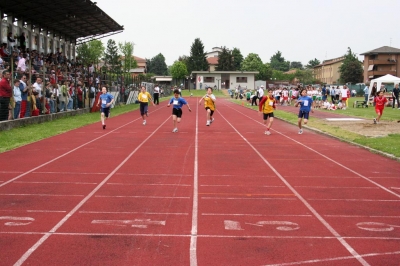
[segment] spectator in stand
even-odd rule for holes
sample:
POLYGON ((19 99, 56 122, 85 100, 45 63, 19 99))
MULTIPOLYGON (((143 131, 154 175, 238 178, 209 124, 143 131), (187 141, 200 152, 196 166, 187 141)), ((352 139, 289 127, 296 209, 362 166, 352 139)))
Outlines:
POLYGON ((19 38, 19 39, 21 50, 25 51, 26 47, 26 41, 25 32, 22 32, 19 38))
POLYGON ((17 68, 17 72, 21 74, 26 72, 26 62, 27 54, 25 53, 21 56, 23 57, 19 59, 18 62, 17 68))
POLYGON ((14 82, 14 86, 13 90, 14 96, 14 104, 15 102, 13 118, 16 119, 20 118, 20 110, 22 98, 21 95, 21 91, 19 87, 20 83, 21 82, 17 79, 15 79, 14 82))
POLYGON ((59 99, 59 108, 61 112, 64 111, 66 111, 67 107, 68 99, 67 93, 67 88, 65 85, 65 81, 61 80, 58 81, 59 99))
POLYGON ((1 44, 0 49, 0 57, 6 62, 10 62, 10 54, 7 50, 7 45, 8 44, 5 43, 1 44))
POLYGON ((9 51, 10 55, 13 51, 13 49, 16 43, 16 42, 12 35, 12 32, 9 32, 7 38, 7 44, 9 51))
POLYGON ((68 101, 67 104, 67 111, 72 110, 73 108, 73 95, 74 93, 71 88, 70 83, 68 80, 65 84, 66 85, 68 101))
POLYGON ((39 99, 40 98, 42 97, 42 92, 43 88, 42 90, 43 85, 42 78, 38 77, 37 76, 36 81, 33 85, 33 92, 36 92, 35 94, 35 96, 37 92, 37 94, 39 99))
POLYGON ((27 83, 27 76, 25 75, 24 74, 21 78, 20 82, 19 87, 21 94, 21 101, 20 118, 29 117, 30 115, 30 107, 28 104, 28 99, 29 87, 27 83))
POLYGON ((2 74, 2 78, 0 81, 0 121, 4 121, 8 119, 9 114, 9 110, 11 109, 10 103, 10 99, 12 96, 12 89, 10 85, 10 78, 11 74, 9 70, 4 70, 2 74))
POLYGON ((83 108, 83 91, 81 85, 81 83, 78 83, 78 86, 77 84, 75 92, 77 99, 77 109, 79 109, 83 108))

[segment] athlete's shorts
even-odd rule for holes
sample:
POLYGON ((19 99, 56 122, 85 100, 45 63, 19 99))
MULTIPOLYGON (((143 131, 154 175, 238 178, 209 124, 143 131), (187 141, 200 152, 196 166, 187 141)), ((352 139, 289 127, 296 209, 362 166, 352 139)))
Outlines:
POLYGON ((212 116, 214 112, 214 111, 209 108, 211 107, 206 107, 205 110, 210 110, 210 116, 212 116))
POLYGON ((140 102, 140 112, 142 116, 146 114, 148 111, 148 102, 140 102))
POLYGON ((309 119, 309 112, 300 110, 298 115, 298 119, 299 118, 309 119))
POLYGON ((109 117, 109 115, 110 107, 103 107, 105 108, 101 107, 101 113, 104 113, 105 117, 109 117))
POLYGON ((283 97, 283 100, 286 101, 288 100, 288 97, 283 97))
POLYGON ((274 113, 273 112, 271 113, 263 113, 263 119, 266 120, 269 118, 267 117, 273 118, 274 117, 274 113))
POLYGON ((316 96, 312 96, 312 100, 315 101, 316 100, 316 96))
POLYGON ((375 111, 378 115, 382 115, 383 113, 384 107, 380 108, 375 107, 375 111))
POLYGON ((346 97, 342 97, 342 101, 346 102, 347 98, 346 97))
POLYGON ((172 111, 172 115, 174 115, 178 117, 179 118, 183 117, 182 116, 182 109, 180 108, 173 108, 172 111))

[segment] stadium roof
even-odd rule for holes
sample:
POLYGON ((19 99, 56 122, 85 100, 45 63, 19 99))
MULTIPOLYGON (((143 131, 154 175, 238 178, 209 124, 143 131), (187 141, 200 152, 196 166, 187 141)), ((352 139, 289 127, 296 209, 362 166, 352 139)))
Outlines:
POLYGON ((79 44, 95 39, 101 38, 122 32, 125 29, 115 21, 96 5, 96 2, 92 2, 88 0, 42 0, 31 1, 23 0, 1 0, 0 3, 1 18, 4 18, 4 14, 23 21, 29 27, 33 27, 40 30, 48 31, 56 36, 60 36, 64 39, 79 44))

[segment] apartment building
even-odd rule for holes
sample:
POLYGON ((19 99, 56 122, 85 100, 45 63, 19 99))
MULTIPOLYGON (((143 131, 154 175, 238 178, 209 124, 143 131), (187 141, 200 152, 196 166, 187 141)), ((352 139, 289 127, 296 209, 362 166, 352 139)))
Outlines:
POLYGON ((321 64, 314 67, 314 77, 318 80, 324 83, 329 84, 338 84, 339 82, 340 77, 339 68, 342 64, 345 58, 344 56, 340 56, 342 57, 332 58, 334 59, 324 60, 321 64))
POLYGON ((387 74, 399 77, 400 73, 400 61, 399 63, 400 56, 400 49, 388 46, 384 46, 361 54, 364 55, 364 60, 363 64, 364 70, 364 82, 367 82, 373 79, 378 78, 387 74))

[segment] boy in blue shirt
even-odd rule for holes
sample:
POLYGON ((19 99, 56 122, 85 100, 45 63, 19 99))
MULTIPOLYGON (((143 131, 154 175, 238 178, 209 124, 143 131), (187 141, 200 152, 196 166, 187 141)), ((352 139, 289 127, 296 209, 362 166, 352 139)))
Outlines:
POLYGON ((109 117, 110 111, 111 106, 114 101, 114 97, 110 94, 107 93, 107 89, 106 87, 102 87, 102 93, 99 98, 97 105, 98 106, 99 106, 101 102, 101 120, 103 129, 107 128, 106 127, 105 120, 106 119, 109 117))
POLYGON ((187 105, 189 111, 191 112, 191 110, 188 104, 184 98, 180 97, 180 93, 178 89, 175 89, 174 92, 174 96, 169 102, 167 106, 169 107, 172 103, 173 105, 172 116, 173 120, 174 128, 172 132, 174 133, 178 132, 177 122, 178 123, 180 123, 182 115, 182 109, 183 105, 187 105))
POLYGON ((298 134, 302 134, 303 133, 302 126, 302 121, 304 117, 304 124, 307 124, 309 117, 309 112, 315 112, 313 111, 314 105, 313 107, 314 103, 311 97, 307 96, 307 90, 305 89, 301 89, 300 93, 300 97, 297 101, 295 105, 295 107, 299 107, 297 106, 300 105, 300 108, 298 116, 298 123, 299 129, 298 134))

